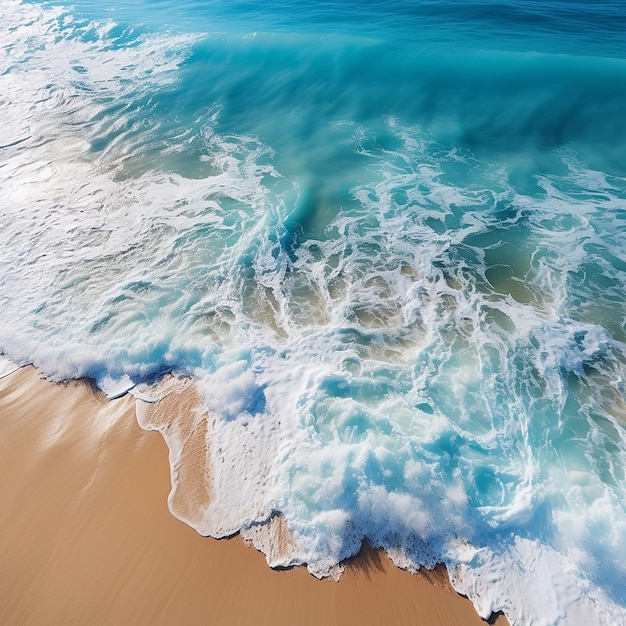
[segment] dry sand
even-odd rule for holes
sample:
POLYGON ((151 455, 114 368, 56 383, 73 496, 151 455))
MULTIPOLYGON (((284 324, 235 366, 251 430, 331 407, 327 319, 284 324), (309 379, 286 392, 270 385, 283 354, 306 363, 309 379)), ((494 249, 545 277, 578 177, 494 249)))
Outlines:
MULTIPOLYGON (((407 624, 465 626, 484 625, 469 601, 452 591, 444 568, 415 576, 394 567, 384 554, 368 548, 350 562, 340 582, 316 580, 303 567, 281 572, 269 569, 263 556, 237 538, 219 541, 202 537, 171 515, 166 505, 170 484, 167 447, 160 434, 141 430, 135 421, 135 400, 129 396, 110 402, 83 380, 62 385, 41 380, 33 367, 25 367, 0 381, 0 624, 171 624, 260 625, 407 624)), ((508 623, 501 615, 495 623, 502 626, 508 623)))

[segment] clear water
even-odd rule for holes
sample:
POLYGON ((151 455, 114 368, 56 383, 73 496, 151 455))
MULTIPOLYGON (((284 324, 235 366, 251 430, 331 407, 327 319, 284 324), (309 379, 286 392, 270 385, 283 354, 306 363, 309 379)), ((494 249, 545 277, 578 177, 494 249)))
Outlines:
POLYGON ((626 8, 622 2, 437 2, 433 1, 205 2, 22 2, 2 0, 0 27, 0 314, 0 351, 16 362, 32 362, 53 379, 91 376, 112 396, 174 370, 195 377, 217 419, 207 463, 212 469, 213 501, 190 522, 202 533, 222 537, 281 513, 295 540, 289 563, 304 563, 318 576, 336 574, 339 561, 357 552, 364 537, 409 569, 445 561, 457 589, 469 596, 483 616, 502 609, 514 624, 609 624, 626 622, 626 406, 624 399, 626 356, 626 8))

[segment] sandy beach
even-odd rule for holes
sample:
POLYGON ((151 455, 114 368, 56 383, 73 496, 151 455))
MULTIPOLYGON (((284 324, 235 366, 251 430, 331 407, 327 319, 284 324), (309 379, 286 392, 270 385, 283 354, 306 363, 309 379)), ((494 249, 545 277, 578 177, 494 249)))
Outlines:
MULTIPOLYGON (((110 401, 85 381, 56 384, 42 380, 35 369, 27 366, 0 380, 0 624, 365 624, 484 625, 470 602, 453 591, 444 568, 416 575, 395 568, 385 554, 368 548, 348 563, 340 582, 314 579, 303 567, 277 572, 268 567, 263 555, 245 544, 239 537, 220 541, 203 537, 171 515, 166 504, 171 486, 166 443, 158 433, 140 430, 135 417, 135 399, 129 395, 110 401)), ((508 623, 502 615, 490 622, 503 626, 508 623)))

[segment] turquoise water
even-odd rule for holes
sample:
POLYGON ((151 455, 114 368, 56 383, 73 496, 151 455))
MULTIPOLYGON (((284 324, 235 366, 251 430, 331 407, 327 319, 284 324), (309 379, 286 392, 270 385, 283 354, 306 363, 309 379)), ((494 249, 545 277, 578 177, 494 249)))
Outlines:
POLYGON ((3 0, 1 28, 0 237, 0 351, 15 362, 36 364, 51 379, 91 376, 112 397, 175 370, 195 378, 217 420, 207 454, 215 492, 189 523, 206 535, 225 536, 282 515, 294 538, 293 553, 271 564, 305 563, 316 576, 335 575, 341 560, 357 552, 364 537, 409 570, 445 561, 456 589, 470 597, 483 616, 502 609, 513 624, 614 624, 626 620, 626 434, 624 429, 626 229, 626 11, 620 2, 347 2, 133 2, 65 4, 3 0))

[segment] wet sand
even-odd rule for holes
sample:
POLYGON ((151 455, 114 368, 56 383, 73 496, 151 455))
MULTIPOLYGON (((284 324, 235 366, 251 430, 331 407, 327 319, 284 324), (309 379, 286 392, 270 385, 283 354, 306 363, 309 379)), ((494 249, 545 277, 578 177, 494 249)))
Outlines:
MULTIPOLYGON (((60 385, 41 380, 33 367, 24 368, 0 380, 0 624, 161 624, 264 625, 405 624, 463 626, 484 625, 469 601, 453 592, 444 568, 416 575, 397 569, 382 552, 366 549, 348 563, 340 582, 314 579, 303 567, 277 572, 267 566, 264 556, 237 538, 221 541, 203 537, 171 515, 166 506, 170 483, 167 445, 158 433, 140 430, 135 419, 135 399, 128 395, 110 402, 84 380, 60 385)), ((507 625, 502 615, 492 624, 507 625)))

